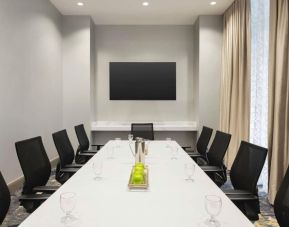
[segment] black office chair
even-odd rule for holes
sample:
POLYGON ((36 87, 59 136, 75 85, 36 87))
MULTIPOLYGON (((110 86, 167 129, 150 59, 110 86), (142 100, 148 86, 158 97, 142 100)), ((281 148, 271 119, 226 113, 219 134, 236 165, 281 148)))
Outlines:
MULTIPOLYGON (((1 226, 9 209, 11 201, 10 194, 8 187, 3 177, 1 171, 0 174, 0 226, 1 226)), ((18 225, 14 225, 12 226, 8 226, 11 227, 15 227, 18 225)))
POLYGON ((267 154, 267 149, 244 141, 242 141, 239 148, 237 155, 233 163, 230 173, 230 177, 234 190, 224 190, 225 193, 245 215, 251 220, 259 220, 258 214, 260 213, 260 209, 258 193, 257 183, 265 162, 267 154))
POLYGON ((216 131, 216 134, 207 154, 207 158, 201 157, 197 159, 197 162, 201 167, 217 185, 220 186, 224 184, 227 180, 227 169, 225 165, 223 163, 224 157, 230 143, 231 138, 231 134, 225 133, 220 131, 216 131), (221 171, 218 171, 214 172, 208 171, 206 172, 206 169, 211 169, 214 168, 221 169, 221 171))
POLYGON ((99 145, 91 144, 91 146, 87 135, 83 124, 81 124, 76 126, 75 125, 75 130, 78 140, 79 144, 78 151, 82 153, 86 153, 84 152, 91 153, 97 153, 98 150, 105 145, 103 145, 97 144, 99 145), (92 147, 92 150, 89 150, 90 146, 92 147))
POLYGON ((138 137, 149 140, 154 140, 154 132, 153 123, 132 123, 131 126, 131 134, 133 135, 134 139, 138 137))
POLYGON ((36 137, 29 139, 25 140, 15 143, 16 150, 19 161, 24 175, 25 181, 23 186, 22 195, 19 199, 21 205, 23 205, 28 212, 32 212, 44 201, 50 196, 50 194, 55 192, 59 187, 55 186, 45 186, 48 181, 51 173, 51 166, 45 150, 43 145, 41 137, 36 137))
MULTIPOLYGON (((81 164, 73 163, 75 157, 74 150, 70 141, 66 130, 64 130, 57 132, 52 134, 52 135, 56 149, 59 155, 60 159, 59 163, 57 164, 56 173, 56 177, 55 175, 56 180, 62 184, 66 182, 69 178, 83 166, 83 164, 81 164)), ((85 157, 89 156, 92 158, 93 154, 79 154, 79 156, 83 156, 85 157)))
POLYGON ((275 198, 274 205, 274 209, 276 218, 280 226, 281 227, 289 227, 289 166, 283 179, 275 198))
POLYGON ((10 193, 7 185, 0 171, 0 225, 2 224, 7 213, 9 209, 10 203, 11 202, 10 193))
POLYGON ((200 136, 196 144, 196 148, 193 150, 191 150, 191 147, 183 147, 183 148, 190 156, 192 158, 195 160, 200 157, 207 159, 207 152, 208 146, 213 130, 214 129, 204 126, 203 127, 200 136))

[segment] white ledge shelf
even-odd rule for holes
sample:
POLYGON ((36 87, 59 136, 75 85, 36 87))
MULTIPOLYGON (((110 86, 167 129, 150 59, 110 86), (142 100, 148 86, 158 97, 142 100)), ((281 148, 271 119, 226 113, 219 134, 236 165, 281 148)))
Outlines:
MULTIPOLYGON (((165 122, 153 122, 154 126, 154 131, 197 131, 197 122, 193 121, 167 121, 165 122)), ((127 122, 109 121, 96 121, 91 123, 91 131, 130 131, 131 129, 131 122, 127 122)), ((133 123, 137 123, 139 122, 135 122, 133 123)))

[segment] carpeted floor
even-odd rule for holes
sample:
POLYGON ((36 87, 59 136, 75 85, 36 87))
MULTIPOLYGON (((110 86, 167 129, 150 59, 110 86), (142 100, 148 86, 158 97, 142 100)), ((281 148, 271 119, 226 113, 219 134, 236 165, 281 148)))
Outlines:
MULTIPOLYGON (((25 210, 23 207, 19 206, 18 197, 21 193, 21 189, 20 189, 15 193, 16 194, 11 196, 11 205, 8 213, 6 218, 1 226, 2 227, 7 227, 10 225, 15 225, 19 224, 29 216, 29 215, 25 210)), ((256 222, 253 224, 257 227, 279 227, 279 226, 275 218, 274 213, 273 207, 268 203, 267 199, 266 194, 261 192, 260 195, 261 214, 259 215, 260 219, 256 222)), ((49 181, 48 185, 59 185, 59 183, 55 181, 54 174, 54 172, 53 172, 49 181)), ((223 187, 227 188, 231 187, 230 182, 229 180, 223 187)))

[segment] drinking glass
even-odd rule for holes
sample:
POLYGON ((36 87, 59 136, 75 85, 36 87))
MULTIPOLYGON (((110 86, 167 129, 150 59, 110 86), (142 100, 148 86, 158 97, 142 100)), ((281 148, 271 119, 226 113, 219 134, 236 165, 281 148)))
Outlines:
POLYGON ((130 144, 133 140, 133 134, 128 134, 128 139, 130 144))
POLYGON ((102 171, 103 165, 102 161, 100 160, 95 160, 92 165, 93 170, 95 177, 94 179, 96 180, 100 180, 101 178, 102 171))
POLYGON ((76 194, 72 192, 65 192, 60 195, 60 206, 62 210, 65 214, 65 216, 61 218, 61 222, 67 225, 75 221, 77 219, 72 215, 71 214, 75 207, 76 203, 76 194))
POLYGON ((206 196, 205 197, 205 207, 207 212, 210 216, 210 218, 205 221, 205 224, 208 226, 214 227, 218 227, 220 226, 220 222, 214 218, 220 214, 222 206, 222 201, 220 197, 215 195, 208 195, 206 196))
POLYGON ((115 138, 115 144, 118 149, 120 146, 120 144, 121 138, 115 138))
POLYGON ((185 172, 187 176, 188 177, 184 180, 189 181, 193 181, 193 177, 195 172, 195 164, 191 163, 186 163, 184 166, 185 172))
POLYGON ((114 152, 115 146, 114 145, 110 145, 107 149, 106 152, 107 150, 107 155, 108 159, 114 159, 114 152))
POLYGON ((177 160, 178 151, 178 147, 176 146, 171 146, 172 157, 170 158, 173 160, 177 160))
POLYGON ((166 148, 170 148, 170 142, 173 140, 170 138, 166 138, 166 142, 167 140, 166 144, 166 148))

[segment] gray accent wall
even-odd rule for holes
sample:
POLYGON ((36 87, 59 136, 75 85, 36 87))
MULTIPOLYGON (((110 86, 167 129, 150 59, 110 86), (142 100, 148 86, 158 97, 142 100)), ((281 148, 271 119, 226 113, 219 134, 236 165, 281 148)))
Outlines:
POLYGON ((51 133, 62 128, 62 68, 61 47, 62 43, 61 28, 61 24, 62 16, 50 2, 46 0, 1 0, 0 3, 0 109, 0 168, 7 182, 9 183, 21 177, 22 173, 16 154, 14 143, 17 141, 41 135, 47 152, 50 159, 54 159, 57 155, 55 147, 52 140, 51 133))
POLYGON ((221 74, 222 66, 222 52, 223 30, 223 16, 200 16, 196 22, 195 27, 195 45, 194 66, 195 70, 194 77, 194 81, 199 84, 196 89, 198 89, 197 96, 197 101, 199 129, 204 125, 208 126, 216 130, 219 129, 220 95, 221 74))
POLYGON ((92 23, 90 16, 64 16, 62 25, 63 27, 63 45, 62 49, 63 53, 62 63, 63 67, 63 118, 62 116, 63 124, 63 128, 67 129, 71 141, 75 149, 77 149, 78 143, 76 135, 75 136, 74 126, 79 124, 84 123, 88 133, 90 129, 91 103, 91 78, 94 71, 94 65, 91 60, 94 53, 93 48, 91 46, 91 38, 95 35, 91 33, 92 23))
POLYGON ((193 101, 193 26, 163 26, 96 26, 95 40, 96 44, 96 71, 95 88, 95 115, 94 117, 96 121, 142 121, 146 122, 159 121, 195 121, 196 113, 193 101), (177 62, 177 101, 115 101, 109 100, 109 63, 114 61, 129 62, 129 61, 140 62, 177 62))

